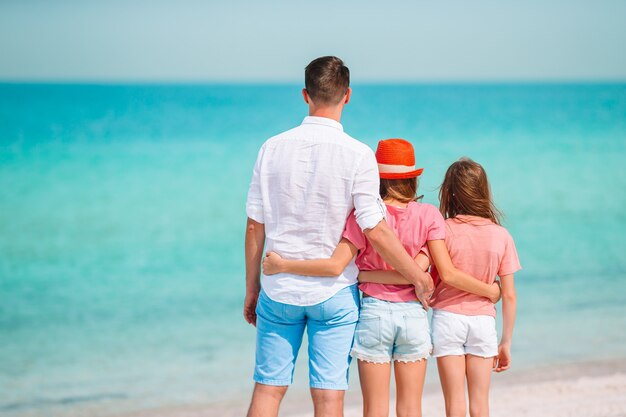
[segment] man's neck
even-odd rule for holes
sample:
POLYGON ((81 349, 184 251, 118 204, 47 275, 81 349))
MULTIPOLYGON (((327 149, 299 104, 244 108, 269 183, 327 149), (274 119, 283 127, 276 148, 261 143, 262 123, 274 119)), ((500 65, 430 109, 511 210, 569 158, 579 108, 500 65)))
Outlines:
POLYGON ((309 116, 322 117, 334 120, 340 122, 341 117, 343 108, 339 106, 335 107, 309 108, 309 116))

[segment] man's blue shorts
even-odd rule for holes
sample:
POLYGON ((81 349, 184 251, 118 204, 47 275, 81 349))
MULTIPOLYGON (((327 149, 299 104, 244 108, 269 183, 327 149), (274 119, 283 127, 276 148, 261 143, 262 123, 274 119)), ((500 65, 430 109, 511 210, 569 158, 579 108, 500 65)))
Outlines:
POLYGON ((300 306, 285 304, 272 300, 261 290, 256 310, 257 316, 256 362, 254 380, 262 385, 285 386, 292 383, 295 364, 305 329, 308 337, 309 373, 310 387, 322 389, 343 390, 348 389, 348 371, 350 363, 350 354, 359 313, 359 295, 356 283, 341 290, 324 302, 310 306, 300 306))

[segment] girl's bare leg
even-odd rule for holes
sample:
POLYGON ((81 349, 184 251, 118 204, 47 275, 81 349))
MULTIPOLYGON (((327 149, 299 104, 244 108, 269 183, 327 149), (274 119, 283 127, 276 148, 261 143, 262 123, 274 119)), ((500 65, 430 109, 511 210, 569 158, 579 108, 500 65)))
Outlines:
POLYGON ((437 358, 438 370, 445 401, 446 417, 466 417, 466 411, 465 385, 466 367, 466 362, 464 354, 456 356, 446 356, 437 358))
POLYGON ((421 403, 425 377, 426 373, 427 361, 424 359, 413 362, 404 362, 396 361, 394 364, 396 387, 396 411, 397 417, 422 417, 422 410, 421 403))
POLYGON ((358 363, 360 382, 363 399, 363 417, 388 417, 389 411, 389 391, 391 368, 391 363, 375 363, 359 360, 358 363))
POLYGON ((493 358, 487 358, 471 355, 466 355, 466 370, 467 374, 470 416, 473 417, 489 417, 489 392, 490 382, 493 364, 493 358))

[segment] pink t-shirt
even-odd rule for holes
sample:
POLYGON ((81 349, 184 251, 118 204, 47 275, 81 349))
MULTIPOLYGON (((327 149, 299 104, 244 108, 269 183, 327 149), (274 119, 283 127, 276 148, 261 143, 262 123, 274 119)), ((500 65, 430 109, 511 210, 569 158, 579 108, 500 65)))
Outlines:
MULTIPOLYGON (((404 208, 387 205, 387 212, 386 221, 397 236, 410 256, 414 258, 429 240, 445 239, 445 229, 443 217, 434 205, 411 202, 404 208)), ((359 270, 392 270, 393 268, 387 264, 383 260, 371 245, 356 222, 353 212, 348 218, 343 236, 357 247, 359 251, 356 260, 356 264, 359 270)), ((383 300, 395 302, 403 302, 417 300, 413 285, 391 285, 372 283, 363 283, 358 286, 365 294, 383 300)))
MULTIPOLYGON (((520 263, 512 237, 504 227, 495 224, 491 220, 474 216, 460 215, 445 221, 446 231, 445 241, 453 264, 458 269, 469 274, 482 281, 491 284, 495 281, 496 275, 501 276, 512 274, 521 269, 520 263)), ((439 309, 466 315, 487 315, 495 317, 496 313, 495 306, 486 298, 457 289, 442 282, 439 277, 436 268, 432 267, 430 272, 435 282, 435 291, 431 300, 430 304, 433 309, 439 309)))

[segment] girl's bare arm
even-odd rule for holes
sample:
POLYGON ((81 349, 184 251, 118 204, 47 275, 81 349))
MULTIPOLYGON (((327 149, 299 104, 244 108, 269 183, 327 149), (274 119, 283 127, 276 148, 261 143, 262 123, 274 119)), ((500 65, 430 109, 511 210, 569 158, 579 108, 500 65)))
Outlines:
POLYGON ((263 260, 263 273, 266 275, 272 275, 278 273, 291 273, 300 275, 313 276, 335 277, 341 274, 352 258, 356 255, 357 251, 356 247, 348 240, 344 238, 340 242, 330 258, 310 260, 292 260, 284 259, 274 252, 268 252, 263 260))
MULTIPOLYGON (((359 282, 367 282, 387 284, 395 284, 399 285, 404 284, 410 284, 410 282, 395 270, 375 270, 371 271, 360 271, 358 278, 359 282)), ((430 263, 428 257, 422 251, 413 259, 423 271, 427 271, 430 263)))
POLYGON ((428 241, 428 246, 431 257, 441 279, 446 284, 464 291, 489 298, 494 304, 500 299, 500 291, 499 287, 496 283, 492 284, 485 283, 458 269, 453 265, 444 240, 434 240, 428 241))
POLYGON ((502 303, 503 325, 502 336, 499 347, 499 351, 497 361, 494 365, 496 372, 500 372, 509 369, 511 362, 511 356, 510 352, 512 341, 514 324, 516 317, 516 291, 514 285, 514 275, 510 274, 500 277, 502 286, 502 303))

